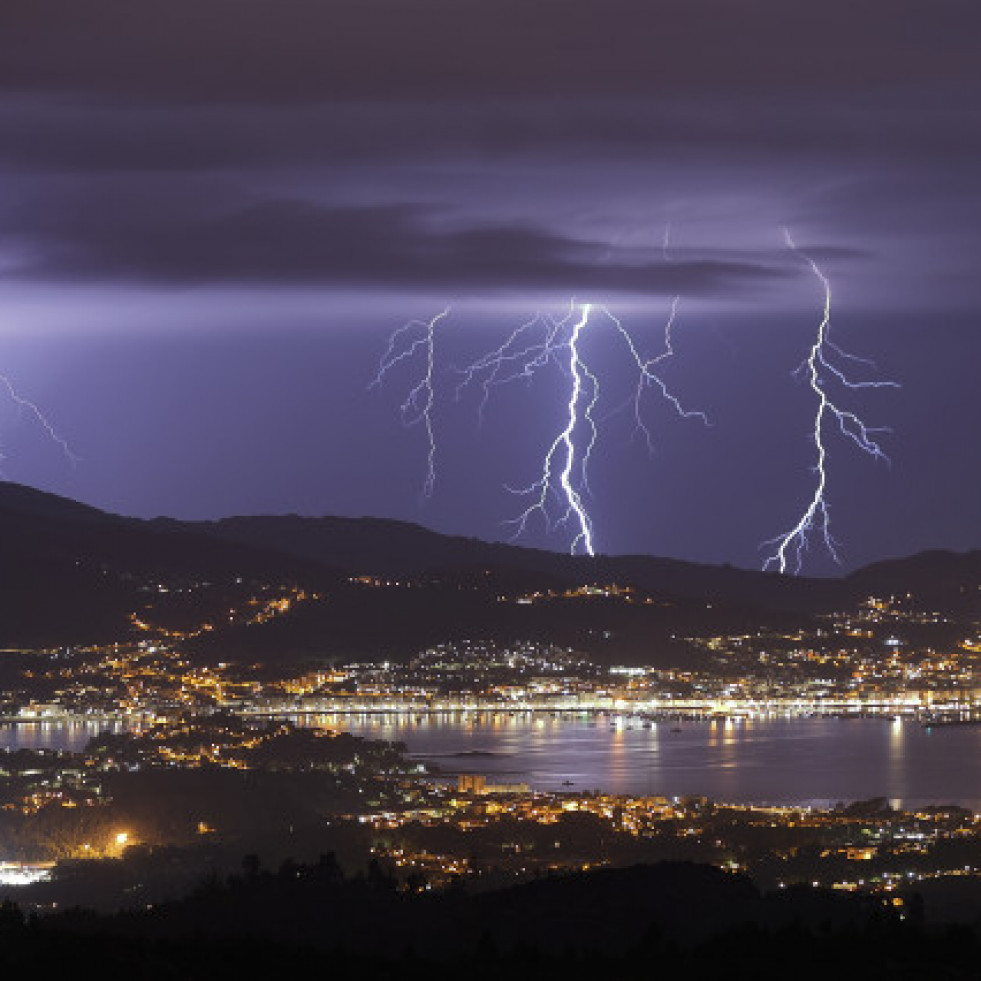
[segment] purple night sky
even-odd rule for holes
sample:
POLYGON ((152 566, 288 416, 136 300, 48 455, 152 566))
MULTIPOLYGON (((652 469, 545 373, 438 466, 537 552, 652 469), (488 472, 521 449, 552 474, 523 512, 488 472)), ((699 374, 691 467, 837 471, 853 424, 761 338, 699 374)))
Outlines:
MULTIPOLYGON (((832 437, 828 493, 845 568, 930 547, 981 548, 981 317, 981 58, 981 10, 975 0, 672 0, 170 0, 166 3, 5 0, 0 16, 0 371, 42 408, 82 460, 72 467, 24 410, 0 398, 4 476, 126 514, 213 517, 237 513, 371 514, 417 521, 441 531, 504 539, 502 520, 521 510, 504 486, 530 483, 562 417, 564 392, 559 375, 498 392, 478 430, 475 394, 454 404, 452 375, 437 375, 438 484, 423 503, 425 433, 399 424, 398 405, 416 379, 406 369, 379 391, 367 390, 392 329, 452 306, 438 343, 441 373, 492 348, 538 309, 559 313, 573 296, 621 314, 648 357, 660 352, 671 296, 680 295, 674 357, 663 372, 674 392, 712 418, 708 428, 648 402, 656 454, 632 437, 630 412, 604 419, 589 499, 598 548, 758 567, 760 542, 792 526, 812 491, 812 392, 791 373, 806 355, 822 310, 819 283, 782 240, 783 225, 832 279, 834 339, 903 388, 849 393, 846 401, 882 434, 891 467, 832 437)), ((569 537, 534 524, 524 542, 562 550, 569 537)), ((816 553, 805 571, 830 573, 835 567, 816 553)))

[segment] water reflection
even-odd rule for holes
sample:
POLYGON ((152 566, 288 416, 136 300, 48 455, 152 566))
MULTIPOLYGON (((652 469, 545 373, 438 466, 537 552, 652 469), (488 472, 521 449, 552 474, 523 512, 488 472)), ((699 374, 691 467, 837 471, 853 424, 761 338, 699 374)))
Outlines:
MULTIPOLYGON (((625 721, 573 712, 559 716, 514 712, 459 712, 445 715, 379 714, 302 716, 294 718, 297 723, 406 743, 411 755, 439 766, 447 773, 476 772, 526 783, 541 789, 603 790, 608 792, 678 796, 700 794, 728 801, 820 804, 882 796, 912 807, 929 803, 958 803, 981 810, 981 726, 943 726, 929 730, 913 722, 865 719, 816 719, 720 720, 686 723, 625 721)), ((97 723, 40 723, 0 725, 0 747, 80 749, 107 726, 97 723)))
POLYGON ((931 732, 914 723, 869 719, 720 719, 704 722, 619 723, 606 717, 497 714, 491 726, 488 712, 481 724, 464 726, 451 715, 404 716, 344 715, 318 717, 316 724, 406 742, 412 755, 435 763, 449 774, 472 771, 521 779, 540 789, 602 789, 610 792, 667 795, 703 794, 722 800, 781 803, 808 802, 822 805, 877 796, 898 800, 911 807, 928 803, 959 803, 981 809, 981 727, 937 727, 931 732))
POLYGON ((4 748, 37 750, 42 749, 68 750, 74 752, 82 751, 89 741, 103 732, 110 731, 114 733, 125 731, 126 726, 117 722, 40 722, 0 723, 0 749, 4 748))

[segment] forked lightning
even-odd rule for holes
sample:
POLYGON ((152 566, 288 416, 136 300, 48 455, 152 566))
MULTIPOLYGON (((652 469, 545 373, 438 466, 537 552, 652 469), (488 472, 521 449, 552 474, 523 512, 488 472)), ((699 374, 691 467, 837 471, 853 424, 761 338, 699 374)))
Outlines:
POLYGON ((788 230, 784 228, 784 237, 788 247, 807 264, 821 285, 823 293, 823 311, 814 342, 797 372, 806 376, 809 386, 815 397, 817 405, 811 436, 815 453, 814 471, 816 478, 813 495, 797 521, 787 532, 764 543, 763 547, 774 546, 774 550, 766 556, 763 566, 764 570, 775 569, 784 574, 791 567, 795 575, 801 572, 804 553, 810 548, 812 535, 817 535, 825 548, 836 562, 840 561, 836 542, 831 533, 829 507, 826 495, 828 480, 827 428, 830 422, 836 422, 841 433, 866 453, 879 460, 889 461, 873 435, 889 430, 869 427, 853 412, 842 408, 828 395, 826 373, 846 389, 899 388, 898 383, 891 381, 852 381, 842 369, 829 360, 830 356, 874 367, 871 361, 851 355, 829 340, 832 294, 830 281, 812 257, 798 248, 788 230))

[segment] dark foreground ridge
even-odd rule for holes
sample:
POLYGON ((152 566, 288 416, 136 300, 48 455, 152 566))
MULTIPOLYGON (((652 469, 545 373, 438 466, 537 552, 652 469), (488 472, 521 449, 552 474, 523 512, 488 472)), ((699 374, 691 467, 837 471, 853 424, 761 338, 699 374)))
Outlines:
POLYGON ((243 863, 244 874, 205 884, 191 897, 144 912, 103 916, 77 911, 27 920, 10 904, 0 911, 0 967, 8 977, 19 971, 45 977, 83 959, 111 975, 150 978, 268 978, 316 968, 320 977, 434 976, 454 969, 469 977, 574 978, 675 971, 682 977, 827 978, 831 972, 842 978, 975 978, 981 943, 974 927, 930 927, 913 896, 902 915, 881 900, 799 889, 763 896, 746 877, 688 863, 669 863, 551 878, 487 894, 405 892, 374 865, 367 874, 346 880, 330 855, 310 866, 285 864, 277 873, 262 872, 252 859, 243 863))

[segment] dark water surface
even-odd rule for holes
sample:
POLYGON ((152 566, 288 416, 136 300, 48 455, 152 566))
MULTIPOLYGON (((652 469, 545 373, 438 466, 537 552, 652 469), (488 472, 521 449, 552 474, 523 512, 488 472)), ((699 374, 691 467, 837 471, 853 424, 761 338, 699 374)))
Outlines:
MULTIPOLYGON (((486 712, 437 716, 336 715, 308 717, 298 721, 406 743, 412 756, 436 764, 448 773, 482 773, 500 782, 525 782, 537 789, 596 790, 624 794, 705 795, 721 801, 772 803, 832 803, 876 796, 887 797, 898 806, 911 807, 931 803, 958 803, 981 810, 981 726, 944 726, 928 729, 917 723, 867 719, 806 718, 673 723, 664 721, 645 728, 638 723, 611 724, 608 719, 486 712)), ((0 747, 81 749, 100 728, 97 724, 40 724, 0 725, 0 747)))
POLYGON ((344 716, 318 717, 318 722, 368 736, 403 741, 413 756, 435 763, 448 772, 484 773, 502 782, 526 782, 536 789, 604 790, 611 793, 676 795, 701 794, 721 801, 771 803, 832 803, 878 796, 890 798, 898 806, 911 807, 931 803, 957 803, 981 809, 981 726, 947 726, 928 729, 917 723, 870 719, 813 718, 699 722, 612 725, 609 720, 496 713, 465 716, 344 716))

